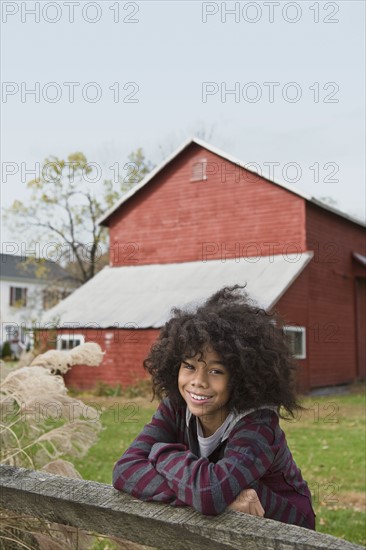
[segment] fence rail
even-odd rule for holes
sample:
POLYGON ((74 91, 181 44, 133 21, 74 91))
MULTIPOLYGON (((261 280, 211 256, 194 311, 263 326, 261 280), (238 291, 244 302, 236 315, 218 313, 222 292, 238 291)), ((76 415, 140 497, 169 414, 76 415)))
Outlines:
POLYGON ((241 549, 252 550, 310 550, 317 549, 340 550, 354 550, 364 548, 331 536, 267 519, 255 517, 235 512, 228 512, 216 517, 205 517, 188 507, 177 508, 162 504, 141 502, 124 493, 117 491, 111 486, 95 482, 68 478, 38 471, 4 465, 0 465, 0 508, 19 512, 30 517, 41 518, 54 522, 72 526, 104 535, 117 537, 163 550, 181 549, 198 550, 208 547, 212 550, 241 549))

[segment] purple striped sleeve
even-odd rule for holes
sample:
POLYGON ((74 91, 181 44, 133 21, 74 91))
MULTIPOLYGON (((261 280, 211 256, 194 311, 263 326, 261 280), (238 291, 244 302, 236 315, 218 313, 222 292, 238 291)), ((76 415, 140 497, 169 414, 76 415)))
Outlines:
POLYGON ((113 475, 113 486, 118 490, 126 492, 137 498, 147 501, 156 501, 178 506, 186 504, 177 498, 175 492, 171 489, 163 476, 157 472, 155 468, 149 460, 149 454, 153 445, 159 442, 170 442, 175 440, 176 436, 176 430, 172 416, 172 411, 162 402, 153 417, 151 422, 145 426, 143 430, 114 466, 113 475))
POLYGON ((259 480, 252 485, 252 487, 257 493, 259 499, 265 511, 264 517, 290 524, 292 524, 308 528, 315 529, 315 525, 313 518, 312 510, 307 510, 301 511, 301 508, 303 508, 301 500, 306 498, 299 494, 297 498, 298 501, 297 506, 288 499, 282 497, 270 489, 263 483, 259 480))

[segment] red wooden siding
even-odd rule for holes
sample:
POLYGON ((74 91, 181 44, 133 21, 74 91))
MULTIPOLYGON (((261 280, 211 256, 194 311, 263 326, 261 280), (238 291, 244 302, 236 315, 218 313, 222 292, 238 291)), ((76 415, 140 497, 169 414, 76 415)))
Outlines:
POLYGON ((366 376, 366 278, 357 277, 355 281, 356 303, 356 327, 357 349, 357 377, 364 379, 366 376))
MULTIPOLYGON (((85 330, 79 329, 74 330, 74 334, 83 334, 86 342, 97 342, 105 353, 102 363, 99 367, 79 366, 74 367, 64 376, 66 385, 71 388, 88 389, 93 388, 99 380, 113 387, 120 383, 122 387, 130 386, 149 376, 143 368, 143 362, 158 334, 158 330, 154 329, 140 330, 124 330, 111 328, 102 330, 90 329, 85 330)), ((39 332, 38 337, 46 348, 56 348, 56 335, 47 331, 39 332)), ((58 330, 56 334, 70 334, 70 329, 58 330)))
POLYGON ((309 272, 307 267, 281 298, 273 308, 278 311, 286 324, 291 326, 306 327, 306 359, 297 360, 298 367, 297 376, 297 388, 299 392, 303 392, 308 391, 310 387, 309 358, 309 339, 311 335, 308 330, 308 302, 309 272))
POLYGON ((355 379, 357 372, 357 337, 355 311, 355 284, 352 266, 352 249, 364 254, 365 234, 363 228, 308 202, 306 210, 308 249, 314 250, 315 256, 308 266, 309 274, 309 291, 308 300, 309 308, 308 329, 312 334, 309 343, 310 371, 310 387, 316 387, 350 382, 355 379))
POLYGON ((302 198, 210 152, 193 144, 125 204, 120 207, 110 218, 110 266, 182 262, 275 254, 288 254, 305 249, 305 206, 302 198), (202 158, 206 158, 208 180, 190 182, 192 165, 202 158))

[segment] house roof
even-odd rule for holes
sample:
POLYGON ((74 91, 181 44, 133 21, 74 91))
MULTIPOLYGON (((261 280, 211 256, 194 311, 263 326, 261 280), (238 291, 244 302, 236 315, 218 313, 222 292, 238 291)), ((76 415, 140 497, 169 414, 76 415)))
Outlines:
MULTIPOLYGON (((197 138, 190 138, 182 144, 169 156, 159 165, 156 167, 137 184, 124 194, 118 202, 104 213, 98 220, 99 225, 108 225, 108 220, 113 213, 153 179, 161 171, 191 144, 196 144, 209 151, 233 163, 241 166, 250 172, 257 175, 255 171, 246 168, 246 162, 231 155, 197 138)), ((288 191, 293 193, 325 210, 329 211, 335 214, 364 227, 366 224, 359 220, 317 199, 309 194, 299 190, 292 186, 285 183, 280 183, 269 179, 264 176, 259 176, 264 179, 288 191)))
POLYGON ((33 280, 36 282, 42 282, 51 280, 64 281, 69 277, 66 271, 61 266, 54 262, 49 260, 43 260, 42 263, 38 261, 29 261, 33 257, 19 256, 8 254, 0 254, 0 267, 2 279, 27 280, 33 280), (43 271, 43 267, 47 268, 43 271))
POLYGON ((42 324, 55 322, 56 326, 102 328, 114 327, 121 328, 161 328, 169 318, 172 307, 198 303, 226 285, 243 284, 247 283, 247 292, 259 305, 269 310, 280 298, 304 269, 313 256, 313 252, 306 252, 299 255, 280 255, 231 259, 224 262, 217 260, 178 263, 115 267, 106 267, 90 280, 68 297, 43 315, 42 324))

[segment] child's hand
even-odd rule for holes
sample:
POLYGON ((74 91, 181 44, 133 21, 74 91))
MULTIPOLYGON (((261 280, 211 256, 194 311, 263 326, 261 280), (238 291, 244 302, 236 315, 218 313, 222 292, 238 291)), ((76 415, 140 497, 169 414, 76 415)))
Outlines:
POLYGON ((243 489, 239 494, 233 502, 229 505, 227 509, 249 514, 252 515, 263 517, 265 512, 261 504, 257 494, 254 489, 243 489))

